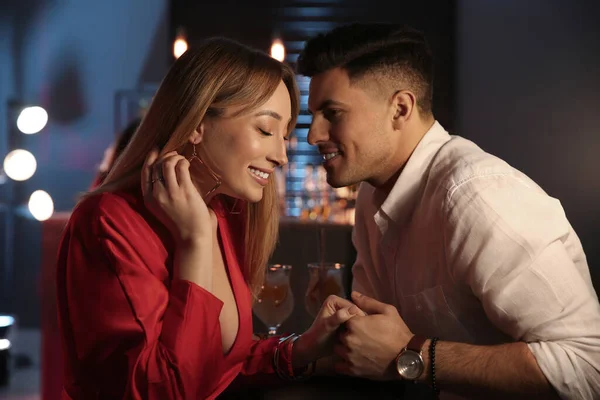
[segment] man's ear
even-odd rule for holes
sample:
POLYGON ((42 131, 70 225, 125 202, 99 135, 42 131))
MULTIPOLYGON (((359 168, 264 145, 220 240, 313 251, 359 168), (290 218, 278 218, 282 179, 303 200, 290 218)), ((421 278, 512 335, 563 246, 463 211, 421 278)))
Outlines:
POLYGON ((414 93, 409 90, 400 90, 395 92, 392 98, 391 104, 392 108, 392 122, 395 129, 401 129, 404 125, 412 116, 417 105, 416 102, 416 97, 414 93))

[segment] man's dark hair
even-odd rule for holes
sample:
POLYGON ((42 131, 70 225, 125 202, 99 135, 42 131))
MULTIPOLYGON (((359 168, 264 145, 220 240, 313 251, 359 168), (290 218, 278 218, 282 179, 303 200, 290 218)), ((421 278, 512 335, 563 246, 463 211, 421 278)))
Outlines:
POLYGON ((404 25, 375 23, 340 26, 325 34, 321 34, 307 41, 297 61, 297 73, 311 77, 338 67, 346 70, 351 82, 355 83, 366 77, 375 77, 384 85, 380 88, 389 90, 392 83, 392 90, 409 89, 415 93, 420 111, 426 114, 431 113, 432 107, 433 77, 433 60, 431 52, 423 33, 404 25), (396 87, 401 84, 407 85, 403 87, 396 87))

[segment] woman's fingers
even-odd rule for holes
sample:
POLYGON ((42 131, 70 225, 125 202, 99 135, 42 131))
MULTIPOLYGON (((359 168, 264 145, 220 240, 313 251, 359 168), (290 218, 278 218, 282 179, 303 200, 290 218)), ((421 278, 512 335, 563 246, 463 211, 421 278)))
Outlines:
POLYGON ((165 157, 159 166, 160 170, 157 172, 162 175, 163 179, 162 183, 166 186, 166 188, 170 191, 171 195, 174 195, 180 186, 178 180, 176 169, 177 164, 182 160, 186 160, 184 157, 176 154, 165 157))
POLYGON ((141 182, 142 192, 144 197, 152 192, 152 180, 153 166, 158 158, 159 151, 155 148, 148 154, 145 160, 142 170, 141 178, 141 182))

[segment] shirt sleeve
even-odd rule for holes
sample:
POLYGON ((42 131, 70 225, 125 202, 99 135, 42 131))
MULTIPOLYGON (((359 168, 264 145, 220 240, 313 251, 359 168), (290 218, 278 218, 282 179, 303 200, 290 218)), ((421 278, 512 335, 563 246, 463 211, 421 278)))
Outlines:
POLYGON ((70 375, 75 377, 70 387, 83 387, 107 398, 140 399, 175 399, 208 397, 219 380, 219 366, 222 359, 222 350, 219 320, 222 302, 210 293, 189 281, 175 280, 168 284, 159 279, 143 261, 138 253, 152 250, 152 246, 140 232, 128 232, 127 221, 113 221, 108 215, 95 215, 85 216, 80 213, 71 222, 63 241, 58 261, 58 290, 62 329, 71 368, 77 368, 70 375))
POLYGON ((451 189, 447 197, 446 240, 446 255, 454 279, 468 284, 480 300, 489 319, 494 325, 514 339, 526 342, 545 376, 561 397, 567 399, 600 399, 600 306, 590 278, 589 269, 580 242, 567 220, 559 201, 550 197, 531 182, 517 176, 499 174, 471 179, 451 189))

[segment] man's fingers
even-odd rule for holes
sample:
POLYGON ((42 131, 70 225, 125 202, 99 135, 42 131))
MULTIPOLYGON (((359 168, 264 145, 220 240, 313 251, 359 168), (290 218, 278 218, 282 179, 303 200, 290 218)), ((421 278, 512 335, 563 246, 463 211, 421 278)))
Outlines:
POLYGON ((362 310, 368 314, 389 314, 391 310, 390 307, 394 307, 387 304, 378 301, 370 297, 361 294, 357 292, 352 292, 352 299, 357 306, 362 310))

